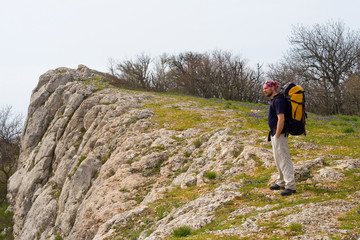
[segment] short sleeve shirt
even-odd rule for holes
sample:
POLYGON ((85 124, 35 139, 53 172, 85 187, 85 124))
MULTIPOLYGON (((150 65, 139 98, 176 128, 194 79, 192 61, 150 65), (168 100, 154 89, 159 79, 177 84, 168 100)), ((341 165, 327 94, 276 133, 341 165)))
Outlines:
MULTIPOLYGON (((268 123, 269 127, 272 132, 272 135, 274 135, 277 127, 278 117, 276 116, 280 113, 284 113, 285 115, 286 107, 286 101, 284 98, 280 97, 275 98, 271 99, 270 102, 268 116, 268 123), (273 105, 274 107, 271 106, 273 105)), ((284 127, 283 131, 283 133, 285 129, 284 127)))

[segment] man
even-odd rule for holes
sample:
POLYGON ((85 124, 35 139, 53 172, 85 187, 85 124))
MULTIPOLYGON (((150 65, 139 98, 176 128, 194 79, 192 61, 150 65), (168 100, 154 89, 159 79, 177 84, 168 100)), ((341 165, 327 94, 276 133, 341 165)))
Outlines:
POLYGON ((273 150, 273 154, 274 158, 278 171, 279 175, 276 181, 275 185, 270 186, 270 190, 276 190, 285 189, 281 193, 282 196, 288 196, 296 192, 294 172, 293 164, 290 156, 287 136, 288 136, 286 129, 285 123, 286 101, 283 97, 276 97, 279 83, 270 80, 265 82, 263 86, 263 91, 266 97, 270 97, 270 104, 268 116, 268 124, 270 128, 271 141, 273 150))

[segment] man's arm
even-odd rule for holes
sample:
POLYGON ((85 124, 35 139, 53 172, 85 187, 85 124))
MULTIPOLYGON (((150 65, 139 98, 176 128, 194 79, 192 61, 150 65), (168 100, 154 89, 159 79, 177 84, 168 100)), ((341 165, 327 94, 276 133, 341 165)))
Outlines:
POLYGON ((282 131, 284 127, 285 119, 284 113, 280 113, 277 115, 278 119, 277 126, 275 136, 277 138, 279 138, 282 131))

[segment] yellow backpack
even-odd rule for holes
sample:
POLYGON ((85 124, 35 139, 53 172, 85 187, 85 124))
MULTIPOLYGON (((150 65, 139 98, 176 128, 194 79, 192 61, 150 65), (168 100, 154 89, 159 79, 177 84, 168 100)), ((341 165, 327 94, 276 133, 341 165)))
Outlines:
POLYGON ((291 82, 284 85, 276 97, 282 97, 286 99, 287 105, 287 111, 285 114, 285 119, 286 123, 285 127, 288 133, 292 135, 298 135, 305 134, 306 136, 305 126, 307 115, 305 111, 305 94, 303 88, 291 82))

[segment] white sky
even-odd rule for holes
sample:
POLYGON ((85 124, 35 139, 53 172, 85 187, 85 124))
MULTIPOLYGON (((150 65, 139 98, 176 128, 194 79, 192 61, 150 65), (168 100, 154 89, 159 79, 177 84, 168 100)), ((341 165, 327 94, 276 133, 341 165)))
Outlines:
POLYGON ((288 39, 291 35, 292 27, 300 24, 311 26, 317 23, 323 24, 330 20, 343 21, 345 26, 353 30, 360 30, 360 1, 355 0, 192 0, 3 0, 0 4, 0 106, 11 105, 14 112, 26 115, 32 91, 36 86, 40 75, 51 69, 62 67, 77 68, 78 64, 83 64, 95 70, 106 72, 109 57, 117 60, 132 59, 142 52, 156 58, 163 53, 176 54, 187 51, 200 52, 212 51, 218 49, 231 52, 249 60, 250 67, 260 62, 265 65, 279 61, 289 48, 288 39))

